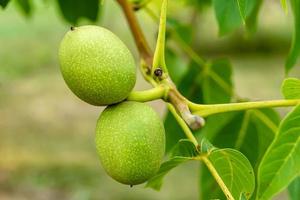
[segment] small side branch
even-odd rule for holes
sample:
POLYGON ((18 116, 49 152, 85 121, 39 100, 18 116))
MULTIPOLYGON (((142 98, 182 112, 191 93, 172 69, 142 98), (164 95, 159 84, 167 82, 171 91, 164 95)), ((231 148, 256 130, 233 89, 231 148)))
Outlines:
POLYGON ((193 113, 204 117, 215 114, 228 112, 246 110, 251 109, 255 109, 273 107, 288 107, 295 106, 299 104, 300 104, 300 99, 297 99, 293 100, 275 100, 267 101, 247 102, 239 103, 221 104, 203 105, 190 102, 188 104, 193 113))
MULTIPOLYGON (((142 62, 141 69, 143 75, 146 80, 156 87, 160 81, 156 81, 153 71, 153 59, 154 55, 150 48, 140 27, 137 21, 134 11, 134 5, 127 0, 116 0, 121 7, 125 15, 130 28, 135 40, 136 45, 140 54, 142 62)), ((189 109, 186 100, 182 96, 177 90, 172 80, 167 75, 162 83, 173 89, 168 90, 167 94, 164 99, 173 104, 177 112, 188 125, 191 129, 198 129, 204 125, 204 121, 201 117, 193 115, 189 109)), ((165 66, 164 55, 164 50, 166 18, 167 6, 167 0, 164 0, 162 6, 162 15, 160 23, 160 36, 158 39, 158 50, 156 54, 157 61, 159 61, 154 63, 155 64, 160 66, 154 66, 155 67, 160 67, 164 70, 164 74, 167 74, 167 67, 165 66)), ((134 99, 147 100, 149 96, 142 99, 140 93, 133 93, 128 99, 134 99)), ((158 91, 151 91, 155 93, 158 91)), ((149 95, 148 93, 143 95, 149 95)))
POLYGON ((148 90, 142 91, 135 91, 131 92, 127 99, 128 101, 132 101, 145 102, 151 101, 159 99, 165 99, 167 95, 168 91, 168 87, 163 85, 160 85, 156 87, 148 90))
POLYGON ((126 18, 129 25, 139 52, 141 56, 145 61, 147 64, 149 72, 151 71, 152 61, 152 53, 150 47, 149 47, 147 42, 138 22, 134 12, 134 7, 132 3, 131 3, 127 0, 117 0, 117 1, 123 10, 123 14, 124 13, 126 18))
POLYGON ((160 18, 159 31, 157 39, 156 48, 154 54, 153 62, 152 75, 157 68, 161 68, 164 72, 164 73, 168 73, 168 72, 165 61, 165 45, 166 27, 167 9, 168 4, 168 0, 164 0, 162 3, 161 14, 160 18))
POLYGON ((200 144, 199 146, 198 142, 189 128, 185 122, 177 113, 175 109, 172 104, 168 103, 167 105, 169 110, 172 114, 178 123, 180 125, 186 136, 195 146, 199 151, 200 148, 200 144))

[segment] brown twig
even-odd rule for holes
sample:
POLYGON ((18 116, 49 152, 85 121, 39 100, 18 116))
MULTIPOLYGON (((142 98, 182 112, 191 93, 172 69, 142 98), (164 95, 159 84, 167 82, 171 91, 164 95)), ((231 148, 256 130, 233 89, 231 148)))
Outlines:
MULTIPOLYGON (((117 0, 117 1, 123 10, 130 28, 135 40, 140 55, 145 62, 147 71, 142 71, 142 73, 148 73, 147 78, 150 74, 152 67, 154 54, 151 50, 147 42, 138 22, 134 12, 134 6, 127 0, 117 0)), ((185 122, 194 130, 199 128, 204 125, 204 120, 200 117, 192 114, 189 109, 186 99, 180 94, 172 80, 168 76, 164 81, 171 89, 169 90, 167 100, 175 107, 177 111, 185 122)))
POLYGON ((149 70, 150 72, 151 70, 153 57, 153 53, 150 48, 141 29, 134 12, 134 8, 132 4, 126 0, 117 0, 117 1, 123 10, 123 14, 124 13, 133 35, 139 52, 143 60, 145 60, 146 63, 149 70))

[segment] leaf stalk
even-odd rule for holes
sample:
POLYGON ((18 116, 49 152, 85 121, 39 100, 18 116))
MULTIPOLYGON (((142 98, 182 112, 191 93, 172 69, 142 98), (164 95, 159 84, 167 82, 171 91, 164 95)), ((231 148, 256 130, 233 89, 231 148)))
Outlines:
POLYGON ((290 100, 274 100, 266 101, 246 102, 239 103, 219 104, 211 104, 206 105, 200 104, 196 104, 192 102, 188 102, 189 107, 193 113, 201 116, 206 117, 215 114, 229 112, 235 111, 239 111, 251 109, 267 108, 272 107, 288 107, 295 106, 299 104, 300 104, 300 99, 294 99, 290 100))

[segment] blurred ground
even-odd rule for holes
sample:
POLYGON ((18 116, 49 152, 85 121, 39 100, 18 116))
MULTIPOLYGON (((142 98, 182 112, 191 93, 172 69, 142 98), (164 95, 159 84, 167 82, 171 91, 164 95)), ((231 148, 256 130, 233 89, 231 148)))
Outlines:
MULTIPOLYGON (((116 183, 105 174, 99 163, 94 146, 94 128, 101 109, 85 104, 75 97, 67 88, 60 74, 57 58, 57 51, 60 40, 68 28, 51 5, 37 5, 34 17, 26 19, 19 14, 11 4, 5 12, 0 9, 0 200, 17 200, 30 199, 34 200, 63 199, 104 199, 198 199, 197 164, 193 163, 182 166, 175 170, 168 176, 161 192, 157 192, 139 186, 132 188, 116 183)), ((217 46, 231 39, 217 39, 217 32, 215 27, 206 29, 208 34, 199 39, 200 51, 204 51, 204 43, 209 50, 208 57, 226 56, 231 58, 235 71, 234 79, 236 84, 236 89, 241 96, 256 99, 271 99, 280 97, 279 88, 284 75, 283 67, 291 32, 289 17, 286 17, 277 5, 272 7, 276 12, 274 19, 265 19, 261 22, 262 32, 267 35, 273 33, 275 40, 283 43, 275 44, 275 50, 268 53, 262 53, 260 49, 255 50, 255 45, 252 52, 241 52, 225 45, 224 52, 213 50, 217 46), (214 34, 209 43, 209 31, 214 34)), ((135 51, 128 29, 124 21, 116 20, 121 18, 121 14, 115 5, 107 2, 108 6, 101 24, 108 27, 119 35, 131 49, 135 51)), ((154 24, 148 18, 144 18, 150 26, 146 26, 150 39, 154 41, 154 24)), ((161 102, 151 103, 162 116, 164 110, 161 102)), ((140 77, 136 88, 141 89, 149 87, 140 77)), ((296 77, 300 77, 299 67, 293 73, 296 77)), ((208 14, 207 18, 215 22, 212 16, 208 14)), ((202 26, 212 27, 208 23, 202 26)))

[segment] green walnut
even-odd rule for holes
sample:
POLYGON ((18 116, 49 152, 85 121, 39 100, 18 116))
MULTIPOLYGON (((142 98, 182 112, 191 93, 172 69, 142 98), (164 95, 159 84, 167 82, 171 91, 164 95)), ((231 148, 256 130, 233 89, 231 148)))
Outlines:
POLYGON ((90 26, 84 26, 72 28, 64 37, 59 48, 59 59, 62 73, 65 81, 70 89, 81 99, 90 104, 99 106, 112 104, 120 102, 126 98, 134 87, 136 80, 136 69, 133 57, 131 53, 122 41, 114 34, 110 31, 101 27, 88 25, 90 26))
POLYGON ((97 122, 96 135, 96 144, 99 157, 103 167, 111 177, 121 183, 129 185, 135 185, 143 183, 155 175, 159 168, 165 151, 165 133, 163 124, 156 112, 149 106, 143 103, 126 101, 116 105, 108 106, 103 112, 97 122))

